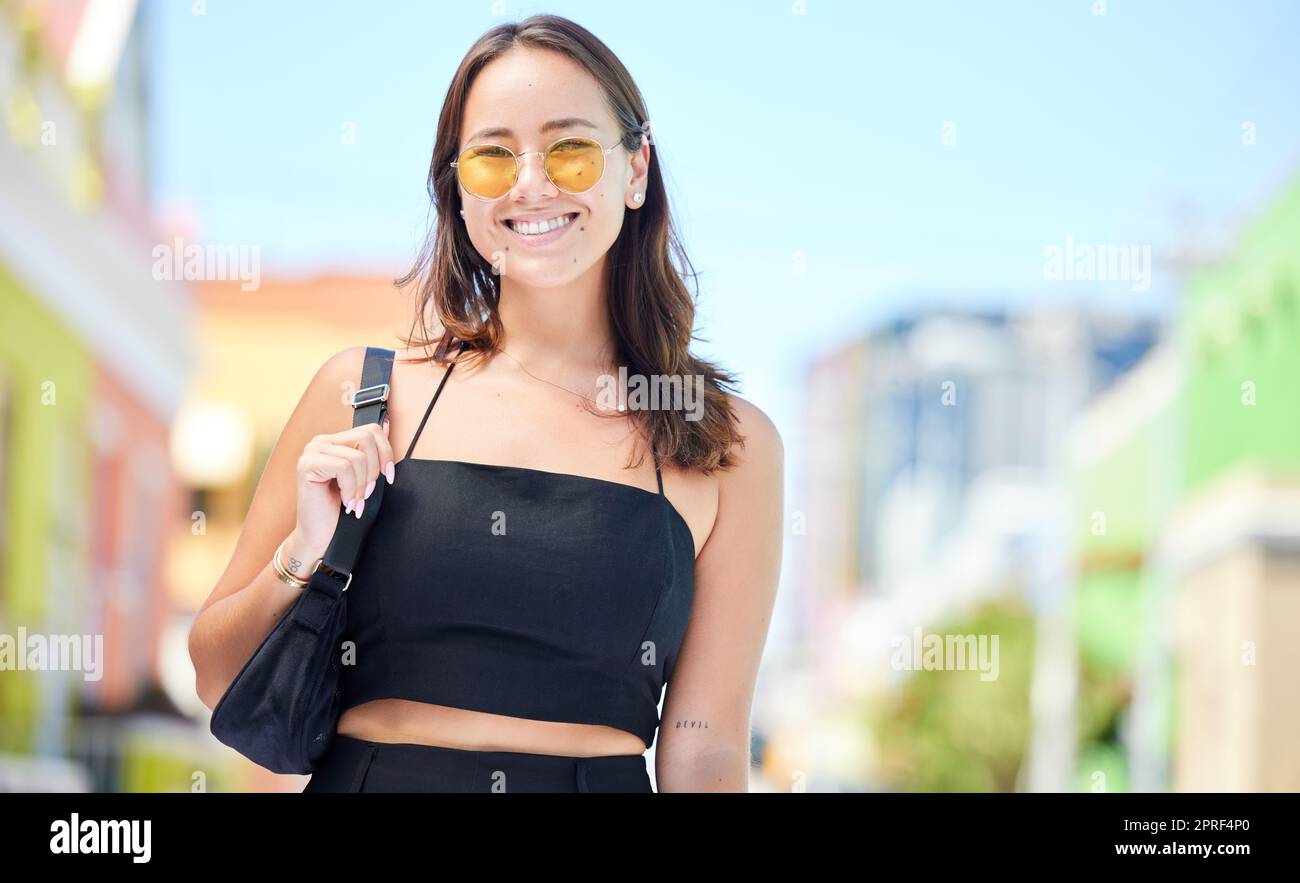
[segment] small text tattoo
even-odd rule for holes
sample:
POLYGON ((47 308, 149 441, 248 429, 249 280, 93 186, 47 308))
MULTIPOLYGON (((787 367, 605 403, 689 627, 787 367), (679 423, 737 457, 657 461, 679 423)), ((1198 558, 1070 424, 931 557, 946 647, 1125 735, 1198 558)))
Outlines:
POLYGON ((686 728, 695 729, 707 729, 708 727, 707 721, 699 720, 679 720, 676 724, 676 729, 682 729, 686 728))

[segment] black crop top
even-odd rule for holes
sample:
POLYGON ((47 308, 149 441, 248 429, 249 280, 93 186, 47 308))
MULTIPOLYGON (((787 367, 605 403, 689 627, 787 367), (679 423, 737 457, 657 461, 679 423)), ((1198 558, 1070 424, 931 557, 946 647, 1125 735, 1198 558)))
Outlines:
POLYGON ((396 698, 536 720, 606 725, 634 733, 650 747, 659 725, 658 705, 672 673, 691 611, 694 591, 694 538, 685 520, 665 496, 656 455, 657 492, 607 480, 527 468, 435 459, 411 459, 411 453, 455 363, 447 369, 401 462, 368 536, 349 591, 345 640, 354 642, 354 659, 345 654, 340 679, 340 711, 375 699, 396 698))

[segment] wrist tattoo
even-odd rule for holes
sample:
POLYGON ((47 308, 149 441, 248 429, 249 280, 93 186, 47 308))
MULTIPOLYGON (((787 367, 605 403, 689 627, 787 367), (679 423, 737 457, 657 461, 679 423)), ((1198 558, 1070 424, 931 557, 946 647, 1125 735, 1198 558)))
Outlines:
POLYGON ((288 565, 288 570, 292 573, 297 573, 301 567, 303 563, 300 559, 290 557, 288 565))

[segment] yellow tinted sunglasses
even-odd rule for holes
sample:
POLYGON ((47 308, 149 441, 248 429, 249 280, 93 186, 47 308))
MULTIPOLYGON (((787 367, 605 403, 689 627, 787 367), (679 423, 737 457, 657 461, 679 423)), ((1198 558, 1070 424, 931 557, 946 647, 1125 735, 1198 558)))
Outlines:
POLYGON ((505 197, 517 182, 521 160, 534 153, 544 157, 544 168, 549 179, 559 190, 572 194, 583 193, 593 188, 601 179, 605 165, 605 156, 621 145, 605 148, 592 138, 569 136, 555 141, 544 150, 516 154, 507 147, 496 144, 482 144, 469 146, 450 165, 457 169, 460 185, 471 195, 481 200, 492 201, 505 197))

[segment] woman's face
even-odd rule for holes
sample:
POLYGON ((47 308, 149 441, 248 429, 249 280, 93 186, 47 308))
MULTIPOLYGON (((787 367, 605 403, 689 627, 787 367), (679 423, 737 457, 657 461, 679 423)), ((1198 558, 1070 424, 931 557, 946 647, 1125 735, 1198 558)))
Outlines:
POLYGON ((502 276, 532 287, 559 287, 574 281, 601 262, 621 231, 625 210, 638 208, 633 195, 645 192, 650 145, 643 137, 641 148, 631 156, 621 145, 607 154, 601 180, 589 191, 573 195, 558 189, 547 177, 542 156, 535 154, 564 136, 585 136, 609 149, 618 143, 620 131, 593 76, 565 56, 552 51, 517 48, 495 59, 479 72, 467 96, 458 153, 475 144, 496 143, 522 155, 516 184, 506 195, 495 201, 480 200, 459 187, 466 228, 474 247, 502 276), (515 232, 506 224, 507 219, 522 218, 538 221, 561 216, 571 218, 563 230, 540 237, 515 232), (565 121, 560 127, 543 128, 554 121, 565 121))

